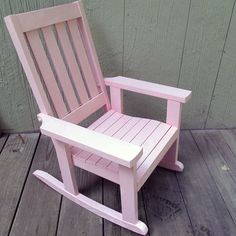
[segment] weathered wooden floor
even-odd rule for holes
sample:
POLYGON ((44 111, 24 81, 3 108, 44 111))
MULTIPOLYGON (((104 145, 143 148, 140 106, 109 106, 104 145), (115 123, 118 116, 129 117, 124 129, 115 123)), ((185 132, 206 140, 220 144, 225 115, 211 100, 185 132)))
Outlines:
MULTIPOLYGON (((180 143, 180 159, 185 165, 184 173, 176 173, 159 168, 156 169, 139 193, 139 207, 140 219, 146 222, 149 228, 149 235, 176 236, 195 235, 199 236, 210 235, 236 235, 236 130, 210 130, 206 131, 182 131, 180 143)), ((54 150, 51 142, 47 137, 36 134, 27 134, 3 136, 0 140, 0 236, 23 236, 45 235, 71 236, 75 235, 104 236, 136 235, 94 215, 62 197, 31 175, 34 170, 39 169, 47 171, 60 179, 60 175, 54 150)), ((117 185, 90 174, 78 170, 78 178, 81 191, 96 200, 116 209, 120 210, 119 191, 117 185)))

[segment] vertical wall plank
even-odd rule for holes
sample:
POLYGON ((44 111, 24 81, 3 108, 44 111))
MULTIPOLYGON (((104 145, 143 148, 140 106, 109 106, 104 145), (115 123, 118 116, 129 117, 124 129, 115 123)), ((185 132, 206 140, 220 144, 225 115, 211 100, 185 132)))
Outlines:
POLYGON ((216 85, 212 99, 208 117, 206 125, 206 128, 223 127, 236 128, 236 98, 235 94, 236 88, 236 43, 235 39, 236 35, 236 10, 234 7, 234 10, 231 22, 227 39, 225 47, 223 54, 222 62, 219 69, 219 73, 216 85))
POLYGON ((184 109, 183 124, 184 128, 203 128, 206 120, 212 94, 217 74, 220 61, 230 19, 234 2, 234 0, 227 0, 223 1, 219 0, 201 0, 197 1, 191 1, 189 21, 186 40, 183 57, 183 62, 180 76, 179 87, 187 88, 193 90, 193 96, 191 100, 184 109))
POLYGON ((0 1, 1 17, 0 28, 3 30, 0 34, 0 38, 3 37, 0 41, 1 42, 0 47, 2 60, 1 60, 3 64, 0 68, 0 81, 3 81, 0 86, 0 92, 1 96, 0 103, 0 110, 1 118, 0 123, 3 122, 3 129, 7 132, 26 131, 38 129, 38 122, 36 116, 38 112, 38 107, 30 89, 24 73, 13 46, 10 38, 3 21, 3 17, 10 14, 14 14, 37 9, 44 7, 52 6, 53 0, 42 0, 38 1, 24 0, 9 0, 5 1, 0 1))
MULTIPOLYGON (((124 75, 153 82, 176 86, 178 82, 178 78, 181 61, 182 51, 184 43, 185 33, 187 23, 190 0, 182 0, 178 1, 170 0, 165 1, 159 0, 150 0, 146 1, 140 0, 126 0, 125 9, 124 43, 124 75)), ((126 99, 124 99, 125 105, 125 111, 144 116, 155 118, 165 117, 166 105, 155 98, 141 96, 136 94, 128 94, 126 99)))
POLYGON ((8 132, 17 130, 18 131, 29 130, 35 128, 31 116, 31 107, 28 100, 27 93, 25 86, 25 82, 23 74, 16 55, 15 50, 12 44, 8 33, 6 29, 3 17, 12 13, 11 8, 9 1, 1 1, 0 4, 0 92, 1 96, 0 101, 0 125, 3 131, 8 132))
MULTIPOLYGON (((94 42, 98 55, 99 61, 102 68, 102 71, 105 76, 112 76, 121 75, 122 71, 122 65, 123 43, 123 20, 124 4, 124 0, 101 0, 83 0, 83 3, 90 28, 94 42)), ((71 2, 71 0, 54 0, 54 5, 71 2)))

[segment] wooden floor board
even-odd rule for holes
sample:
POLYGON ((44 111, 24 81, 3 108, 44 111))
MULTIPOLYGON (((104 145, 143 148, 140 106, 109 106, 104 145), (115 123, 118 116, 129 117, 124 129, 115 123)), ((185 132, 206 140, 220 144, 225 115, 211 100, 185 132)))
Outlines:
POLYGON ((23 134, 21 135, 10 135, 0 155, 0 184, 1 188, 0 195, 0 235, 7 235, 10 229, 22 191, 28 172, 38 140, 39 134, 23 134))
MULTIPOLYGON (((83 235, 96 236, 103 236, 103 219, 85 209, 77 205, 64 197, 63 198, 59 222, 57 236, 66 236, 64 235, 73 236, 83 235)), ((82 170, 77 169, 77 177, 78 181, 79 191, 85 195, 101 203, 102 203, 102 180, 101 178, 82 170)))
POLYGON ((147 216, 148 223, 150 235, 156 236, 169 235, 181 236, 186 235, 192 235, 191 224, 180 192, 175 174, 174 172, 169 171, 159 168, 158 167, 156 172, 155 170, 144 185, 142 189, 147 216))
MULTIPOLYGON (((236 194, 236 130, 210 130, 206 131, 181 131, 179 157, 186 167, 182 173, 176 173, 159 168, 152 174, 139 193, 139 218, 149 226, 149 236, 156 236, 160 235, 169 236, 184 236, 199 235, 203 236, 214 235, 236 235, 236 207, 234 203, 236 194)), ((45 170, 57 178, 61 179, 56 157, 52 143, 49 138, 41 136, 38 143, 39 134, 18 134, 0 137, 0 184, 1 188, 0 195, 0 235, 18 236, 35 235, 52 235, 63 236, 67 235, 116 236, 134 236, 138 235, 100 218, 63 197, 42 183, 33 176, 32 172, 37 169, 45 170)), ((87 172, 77 169, 77 175, 79 190, 84 194, 116 210, 120 210, 120 199, 119 186, 87 172)))
POLYGON ((2 150, 8 137, 9 136, 5 134, 1 136, 0 139, 0 154, 2 150))
MULTIPOLYGON (((221 131, 217 131, 211 130, 213 131, 194 131, 193 136, 196 141, 202 155, 208 168, 227 207, 229 212, 236 223, 236 206, 235 202, 236 198, 236 159, 220 132, 221 131)), ((236 236, 236 229, 234 233, 236 236)))
POLYGON ((231 151, 235 156, 236 158, 236 129, 231 129, 233 130, 220 130, 220 132, 221 132, 231 151))
POLYGON ((11 231, 9 236, 23 236, 36 235, 40 236, 47 235, 55 235, 57 227, 57 221, 59 212, 59 208, 61 199, 61 195, 56 192, 40 181, 33 175, 33 172, 38 169, 43 170, 48 172, 54 176, 60 179, 60 173, 58 164, 56 158, 56 154, 53 145, 51 141, 48 137, 41 136, 33 161, 24 189, 22 196, 11 231))
MULTIPOLYGON (((113 183, 107 180, 103 180, 103 203, 107 206, 112 208, 118 211, 121 211, 121 205, 120 196, 119 185, 113 183)), ((111 236, 109 235, 116 236, 133 236, 140 235, 133 232, 129 231, 125 229, 106 220, 104 220, 104 236, 111 236)), ((143 199, 141 191, 139 191, 138 197, 139 215, 139 219, 146 223, 147 223, 146 216, 143 199)))
MULTIPOLYGON (((185 167, 184 171, 177 176, 183 197, 188 211, 195 235, 236 235, 236 227, 223 199, 215 182, 215 179, 210 172, 215 166, 207 166, 205 161, 196 144, 189 131, 181 131, 180 141, 179 158, 184 163, 185 167)), ((198 138, 204 140, 204 135, 198 138)), ((207 145, 207 149, 211 149, 211 146, 207 145)), ((217 158, 214 153, 212 158, 217 158)), ((208 144, 207 139, 203 143, 208 144)))

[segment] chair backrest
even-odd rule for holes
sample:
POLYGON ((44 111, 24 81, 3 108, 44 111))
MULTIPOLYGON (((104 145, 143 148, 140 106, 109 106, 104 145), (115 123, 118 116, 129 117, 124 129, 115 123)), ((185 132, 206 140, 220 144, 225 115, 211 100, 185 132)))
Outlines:
POLYGON ((5 21, 15 47, 41 112, 46 114, 55 116, 74 123, 78 123, 93 113, 104 105, 109 109, 110 105, 97 57, 84 11, 81 1, 71 3, 62 5, 25 13, 13 15, 5 17, 5 21))

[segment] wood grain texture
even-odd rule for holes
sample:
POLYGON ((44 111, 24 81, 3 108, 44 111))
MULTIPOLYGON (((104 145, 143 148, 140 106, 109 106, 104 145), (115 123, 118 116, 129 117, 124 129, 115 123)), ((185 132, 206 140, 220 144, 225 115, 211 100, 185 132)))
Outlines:
MULTIPOLYGON (((57 236, 62 236, 66 235, 75 236, 80 235, 103 236, 103 221, 100 217, 77 205, 64 197, 63 198, 58 227, 57 236)), ((77 169, 77 176, 79 188, 80 192, 96 201, 102 203, 102 179, 88 172, 84 171, 80 169, 77 169)))
POLYGON ((206 128, 222 127, 222 128, 226 127, 231 128, 236 128, 236 98, 235 94, 236 86, 236 44, 235 40, 236 32, 236 7, 234 10, 231 21, 229 31, 226 42, 222 57, 222 61, 219 68, 219 72, 213 95, 212 94, 212 99, 208 117, 206 124, 206 128))
POLYGON ((235 204, 236 184, 235 186, 236 180, 236 161, 235 156, 232 152, 219 131, 193 131, 193 136, 196 141, 201 153, 204 160, 212 176, 216 183, 218 189, 226 205, 231 216, 236 223, 236 208, 235 204))
MULTIPOLYGON (((14 6, 10 4, 10 1, 1 1, 0 6, 0 47, 1 60, 0 65, 0 92, 1 96, 0 103, 0 112, 1 114, 0 123, 3 131, 8 132, 16 130, 19 131, 34 130, 34 123, 31 117, 31 115, 34 105, 31 104, 32 97, 26 84, 24 76, 13 46, 3 20, 3 17, 12 13, 15 10, 11 8, 14 6)), ((17 9, 18 12, 21 9, 17 9)))
POLYGON ((57 222, 60 206, 61 198, 60 194, 57 193, 39 180, 32 174, 36 169, 44 170, 50 173, 59 179, 61 179, 58 165, 54 148, 50 139, 42 135, 36 150, 31 168, 26 182, 22 196, 13 224, 10 234, 11 236, 26 235, 24 236, 33 235, 55 235, 57 226, 57 222))
POLYGON ((226 141, 232 152, 236 157, 236 144, 235 146, 236 140, 236 131, 235 129, 233 130, 221 130, 221 132, 223 136, 226 141))
MULTIPOLYGON (((178 75, 181 62, 181 58, 184 41, 187 22, 189 5, 190 1, 186 0, 175 1, 171 0, 164 1, 158 0, 150 0, 146 1, 138 0, 127 0, 125 6, 124 43, 123 75, 129 77, 137 79, 142 79, 151 82, 157 82, 168 85, 176 86, 178 82, 178 75)), ((129 93, 125 93, 125 97, 124 101, 125 105, 124 110, 129 114, 164 120, 166 109, 166 103, 157 99, 140 95, 129 93)))
POLYGON ((187 235, 192 235, 191 230, 190 222, 181 194, 177 181, 176 177, 174 173, 160 168, 158 168, 150 177, 145 184, 142 189, 144 200, 149 230, 150 235, 154 235, 158 236, 165 235, 174 235, 178 236, 187 235))
MULTIPOLYGON (((124 0, 116 1, 118 0, 105 0, 101 1, 95 0, 83 0, 83 3, 90 28, 97 52, 100 64, 102 68, 103 74, 106 76, 113 76, 122 74, 122 66, 123 44, 123 18, 124 4, 124 0)), ((71 2, 70 0, 54 0, 54 5, 71 2)))
MULTIPOLYGON (((120 197, 120 193, 119 186, 109 181, 105 180, 103 180, 103 204, 109 207, 118 211, 121 211, 120 197)), ((106 220, 104 220, 104 236, 108 236, 112 235, 117 236, 131 236, 140 235, 121 227, 106 220)), ((141 191, 140 191, 138 195, 138 206, 139 220, 143 221, 143 222, 147 223, 146 216, 143 199, 141 191)))
POLYGON ((0 140, 0 154, 5 144, 8 137, 8 135, 1 135, 0 140))
MULTIPOLYGON (((5 28, 5 23, 1 20, 0 24, 0 28, 3 28, 4 31, 0 34, 4 38, 1 44, 0 48, 3 59, 3 66, 1 66, 2 84, 4 86, 0 86, 0 92, 1 96, 0 103, 0 108, 1 118, 0 123, 3 122, 3 127, 6 132, 14 132, 38 130, 39 126, 36 115, 39 111, 38 107, 32 93, 26 78, 7 31, 5 28)), ((10 1, 5 1, 0 3, 1 10, 3 10, 1 19, 3 19, 2 17, 12 14, 34 10, 45 7, 53 6, 53 0, 42 0, 38 1, 24 0, 12 0, 10 1)))
MULTIPOLYGON (((183 173, 177 175, 178 182, 186 205, 193 229, 194 235, 234 235, 236 232, 236 227, 231 215, 228 210, 223 199, 226 194, 228 196, 227 192, 222 191, 224 187, 219 188, 220 182, 226 184, 225 191, 231 182, 231 179, 227 184, 227 177, 221 175, 229 175, 221 169, 222 165, 217 167, 214 163, 223 163, 219 159, 219 155, 215 148, 210 143, 210 139, 205 140, 203 132, 197 143, 201 142, 201 146, 197 146, 189 131, 185 131, 181 133, 179 155, 185 166, 185 169, 183 173), (206 156, 207 152, 211 152, 211 155, 206 156), (209 162, 212 162, 211 166, 209 162), (203 149, 203 144, 205 148, 203 149)), ((196 137, 196 133, 194 133, 194 137, 196 137)), ((235 183, 232 190, 235 188, 235 183)), ((231 196, 235 196, 235 192, 234 194, 231 196)))
POLYGON ((206 120, 213 90, 217 75, 219 65, 230 19, 234 2, 234 0, 227 0, 223 1, 219 0, 209 0, 207 1, 201 0, 199 1, 191 1, 190 13, 183 56, 183 60, 181 69, 180 78, 178 86, 181 87, 191 89, 193 92, 192 100, 185 106, 183 114, 183 127, 188 128, 203 128, 206 120))
POLYGON ((0 156, 0 180, 1 184, 0 201, 1 202, 0 207, 0 235, 7 235, 11 225, 17 206, 19 200, 21 196, 22 189, 24 185, 25 180, 27 176, 28 170, 31 163, 36 145, 38 140, 39 134, 24 134, 20 135, 11 135, 8 139, 0 156))
MULTIPOLYGON (((104 75, 109 76, 123 75, 152 82, 159 82, 165 84, 193 90, 193 97, 190 104, 184 107, 182 128, 196 128, 235 127, 235 113, 236 97, 234 92, 236 84, 235 75, 236 62, 235 49, 236 17, 235 8, 230 24, 230 18, 235 0, 221 0, 195 1, 185 0, 177 1, 169 0, 165 1, 157 0, 128 0, 124 1, 106 0, 102 1, 92 0, 84 0, 85 9, 104 75), (229 26, 229 31, 227 39, 227 30, 229 26)), ((38 108, 33 97, 7 32, 3 19, 6 15, 72 2, 68 0, 8 0, 0 2, 0 50, 1 54, 0 63, 0 125, 4 131, 11 132, 35 130, 39 127, 35 114, 38 113, 38 108)), ((142 95, 138 95, 131 93, 125 93, 125 113, 164 120, 166 109, 165 102, 142 95)))
MULTIPOLYGON (((0 111, 1 115, 0 122, 3 131, 11 132, 22 131, 37 130, 39 126, 36 116, 38 112, 38 108, 29 87, 12 44, 5 26, 5 24, 2 19, 0 22, 0 40, 1 44, 0 49, 1 54, 0 75, 0 90, 1 94, 0 105, 0 111)), ((122 72, 123 32, 123 14, 124 2, 122 1, 108 0, 100 2, 91 0, 85 0, 84 3, 90 26, 98 53, 99 58, 103 71, 106 76, 112 76, 123 73, 122 72)), ((70 0, 41 0, 37 1, 25 0, 8 0, 0 3, 0 11, 1 19, 6 15, 33 10, 54 5, 71 2, 70 0)))

